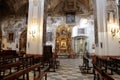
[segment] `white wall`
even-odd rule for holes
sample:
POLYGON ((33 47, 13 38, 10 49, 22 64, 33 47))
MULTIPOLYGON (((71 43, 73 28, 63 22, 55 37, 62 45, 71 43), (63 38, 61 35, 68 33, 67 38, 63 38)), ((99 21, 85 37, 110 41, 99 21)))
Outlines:
POLYGON ((111 33, 109 31, 108 36, 108 55, 120 55, 120 44, 117 38, 116 37, 112 37, 111 33))
POLYGON ((26 19, 24 18, 20 19, 14 18, 8 18, 1 23, 2 25, 1 24, 2 28, 2 49, 6 49, 4 50, 10 49, 19 51, 19 41, 21 33, 26 29, 26 19), (13 41, 11 42, 8 40, 9 36, 9 32, 10 34, 12 32, 14 34, 13 37, 13 41))
POLYGON ((88 52, 91 53, 95 53, 95 51, 96 50, 92 49, 92 47, 95 43, 94 39, 95 41, 94 36, 94 27, 93 22, 92 20, 90 24, 89 22, 86 33, 88 37, 88 52))
MULTIPOLYGON (((97 17, 96 15, 97 19, 98 24, 97 22, 98 30, 98 46, 96 48, 96 54, 101 55, 113 55, 115 56, 120 55, 120 45, 118 39, 118 37, 117 36, 113 37, 111 33, 110 28, 111 28, 109 24, 117 24, 119 23, 118 20, 119 22, 118 17, 117 7, 118 5, 116 4, 116 0, 96 0, 96 7, 97 5, 96 9, 97 7, 96 13, 97 11, 97 17), (116 19, 115 20, 115 21, 112 20, 116 19), (115 15, 114 17, 112 16, 115 15), (109 12, 109 16, 108 15, 109 12), (108 19, 109 18, 109 21, 108 19)), ((114 26, 112 25, 112 27, 116 27, 114 26)), ((117 25, 116 28, 118 27, 117 25)))
POLYGON ((81 36, 87 36, 87 40, 88 46, 87 44, 88 48, 88 52, 90 53, 94 53, 96 51, 92 49, 92 45, 94 44, 94 25, 93 21, 94 23, 93 18, 88 19, 82 18, 81 18, 79 22, 79 25, 75 26, 73 29, 72 33, 72 37, 81 36), (79 28, 80 30, 81 28, 85 30, 85 34, 79 34, 77 33, 79 28))

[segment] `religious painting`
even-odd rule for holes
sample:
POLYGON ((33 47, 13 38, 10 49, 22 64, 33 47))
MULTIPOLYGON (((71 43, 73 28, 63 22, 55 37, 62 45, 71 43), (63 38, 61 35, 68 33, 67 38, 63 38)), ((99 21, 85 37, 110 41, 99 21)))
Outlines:
POLYGON ((78 34, 84 34, 85 32, 86 31, 82 28, 80 29, 78 29, 78 34))
POLYGON ((67 13, 66 16, 66 23, 71 23, 75 22, 75 14, 73 13, 67 13))
POLYGON ((60 46, 62 49, 66 49, 67 46, 66 41, 67 40, 62 40, 60 46))
POLYGON ((13 42, 14 40, 14 32, 13 34, 12 32, 8 34, 8 42, 13 42))

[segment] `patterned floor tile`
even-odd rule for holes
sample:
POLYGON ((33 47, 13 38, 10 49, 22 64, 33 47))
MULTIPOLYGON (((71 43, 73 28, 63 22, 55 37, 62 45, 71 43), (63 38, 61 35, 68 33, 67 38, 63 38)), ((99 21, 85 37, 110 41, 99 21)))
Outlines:
MULTIPOLYGON (((56 71, 55 73, 51 72, 53 73, 49 72, 48 75, 48 80, 84 80, 88 78, 88 76, 87 78, 85 74, 85 76, 81 73, 79 69, 79 65, 83 64, 82 63, 82 60, 80 59, 60 59, 60 66, 56 71)), ((92 79, 87 79, 89 80, 93 80, 93 76, 92 75, 92 79)))
MULTIPOLYGON (((47 80, 93 80, 93 74, 89 74, 83 73, 82 72, 79 68, 80 65, 82 65, 82 59, 78 59, 80 58, 76 59, 60 59, 60 65, 58 69, 57 68, 56 72, 48 72, 47 76, 48 76, 47 80)), ((113 76, 115 80, 120 80, 120 76, 115 74, 116 75, 111 75, 113 76)), ((92 73, 92 70, 91 71, 92 73)))

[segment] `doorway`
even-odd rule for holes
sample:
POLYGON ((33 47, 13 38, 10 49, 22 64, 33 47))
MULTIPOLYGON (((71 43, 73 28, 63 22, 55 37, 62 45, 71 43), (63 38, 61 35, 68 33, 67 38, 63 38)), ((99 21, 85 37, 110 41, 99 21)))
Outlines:
POLYGON ((26 47, 27 35, 27 30, 25 30, 21 33, 20 37, 20 40, 19 45, 20 43, 19 47, 19 51, 27 52, 26 51, 26 47))

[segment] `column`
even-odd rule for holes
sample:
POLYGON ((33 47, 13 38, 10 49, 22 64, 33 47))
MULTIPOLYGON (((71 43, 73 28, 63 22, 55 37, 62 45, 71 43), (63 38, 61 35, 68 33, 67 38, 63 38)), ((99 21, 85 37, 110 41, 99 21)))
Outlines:
POLYGON ((31 54, 42 54, 43 50, 43 20, 44 16, 43 18, 44 14, 44 0, 29 0, 29 5, 28 20, 27 35, 27 45, 26 43, 27 47, 26 53, 31 54))
POLYGON ((95 28, 95 35, 98 35, 94 37, 97 38, 95 40, 96 46, 96 50, 95 48, 96 52, 94 53, 101 55, 107 55, 108 53, 108 36, 106 22, 107 24, 106 15, 106 0, 94 0, 95 2, 95 21, 96 19, 95 23, 96 21, 95 25, 96 23, 95 28))

